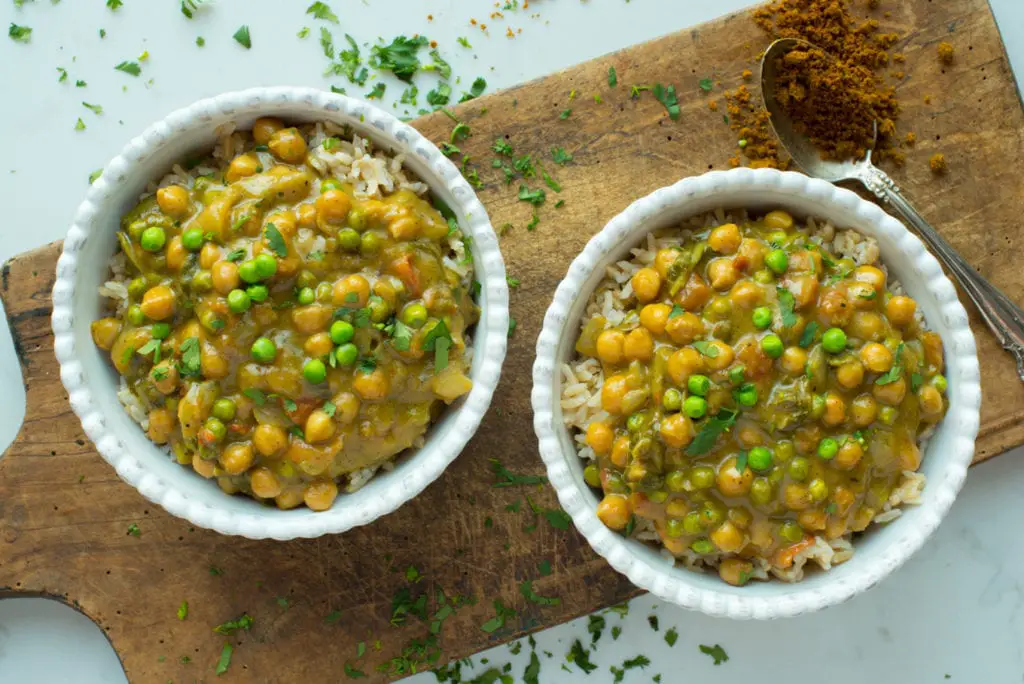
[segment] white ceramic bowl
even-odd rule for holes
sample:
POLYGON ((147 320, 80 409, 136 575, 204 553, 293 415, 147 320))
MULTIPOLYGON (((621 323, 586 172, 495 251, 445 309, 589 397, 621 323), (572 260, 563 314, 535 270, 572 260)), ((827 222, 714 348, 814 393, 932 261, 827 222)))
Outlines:
POLYGON ((572 263, 547 312, 537 344, 532 401, 541 453, 561 504, 595 551, 635 584, 670 602, 718 617, 767 619, 802 614, 841 602, 879 582, 919 549, 948 511, 961 486, 973 456, 981 396, 975 344, 966 315, 949 280, 919 239, 877 206, 849 191, 796 173, 767 170, 735 169, 685 179, 635 202, 606 225, 572 263), (877 526, 856 540, 853 558, 827 572, 811 572, 801 583, 753 582, 744 587, 728 586, 713 573, 699 573, 672 566, 654 549, 609 530, 596 517, 597 496, 583 481, 583 469, 560 411, 561 365, 571 359, 584 307, 609 263, 625 258, 649 231, 719 207, 758 210, 785 208, 797 215, 828 219, 838 227, 854 228, 879 240, 883 262, 917 301, 930 327, 945 341, 949 410, 926 449, 921 468, 928 480, 920 506, 906 506, 901 517, 885 526, 877 526))
POLYGON ((347 97, 306 88, 278 87, 223 94, 174 112, 130 142, 106 167, 81 204, 65 240, 54 287, 52 323, 62 382, 87 435, 123 480, 137 488, 144 497, 198 526, 250 538, 290 539, 342 532, 391 512, 423 490, 452 462, 475 432, 490 403, 507 350, 508 296, 504 267, 497 240, 485 210, 459 171, 435 146, 414 129, 374 106, 347 97), (225 495, 216 485, 174 462, 147 439, 140 427, 129 418, 116 398, 118 377, 105 355, 91 341, 90 323, 101 315, 101 300, 96 290, 108 276, 108 261, 116 249, 116 234, 122 214, 134 206, 147 184, 159 178, 192 153, 209 151, 214 146, 216 127, 231 122, 244 129, 260 116, 278 116, 293 122, 331 121, 347 125, 385 150, 406 153, 406 167, 429 185, 433 194, 446 202, 459 217, 460 226, 471 238, 477 279, 481 282, 482 316, 473 333, 472 391, 449 409, 432 428, 425 446, 414 454, 405 454, 391 472, 381 471, 359 491, 340 495, 330 510, 317 513, 303 507, 284 511, 262 505, 246 497, 225 495))

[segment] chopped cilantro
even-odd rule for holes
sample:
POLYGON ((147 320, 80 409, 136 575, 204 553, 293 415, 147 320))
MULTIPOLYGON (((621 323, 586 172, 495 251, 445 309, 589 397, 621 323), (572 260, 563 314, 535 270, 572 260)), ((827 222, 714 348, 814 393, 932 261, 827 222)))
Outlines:
POLYGON ((813 343, 819 327, 818 321, 811 321, 805 328, 802 333, 798 343, 801 348, 808 348, 813 343))
POLYGON ((546 192, 542 189, 538 189, 530 192, 529 187, 521 183, 518 194, 518 199, 536 206, 543 204, 546 198, 546 192))
POLYGON ((371 48, 371 64, 381 70, 390 71, 399 79, 407 82, 411 82, 412 77, 420 67, 420 62, 417 56, 418 50, 429 42, 425 36, 410 38, 403 36, 398 36, 388 45, 376 45, 371 48))
POLYGON ((665 642, 671 647, 675 645, 678 639, 678 634, 677 630, 673 627, 666 631, 664 638, 665 642))
POLYGON ((528 231, 533 231, 540 221, 538 213, 534 213, 531 219, 528 223, 526 227, 528 231))
POLYGON ((115 11, 123 5, 122 0, 106 0, 106 6, 113 11, 115 11))
POLYGON ((563 148, 557 147, 552 147, 551 152, 553 161, 558 164, 564 165, 573 160, 573 156, 567 153, 563 148))
POLYGON ((552 571, 550 562, 546 558, 538 564, 538 569, 541 576, 547 576, 551 575, 552 571))
POLYGON ((240 617, 234 620, 227 621, 214 627, 213 631, 218 634, 229 636, 234 634, 240 630, 248 631, 254 622, 254 620, 250 615, 243 613, 240 617))
POLYGON ((618 82, 616 70, 614 66, 610 66, 608 70, 608 85, 613 88, 617 86, 618 82))
POLYGON ((94 114, 99 115, 103 114, 103 110, 102 106, 88 103, 83 101, 82 105, 93 112, 94 114))
POLYGON ((287 257, 287 247, 283 236, 274 224, 268 222, 264 230, 264 237, 270 249, 276 253, 281 258, 287 257))
POLYGON ((429 91, 426 97, 427 103, 436 107, 444 106, 449 103, 452 90, 449 84, 445 80, 438 83, 437 88, 429 91))
POLYGON ((230 666, 233 649, 232 645, 229 643, 225 643, 222 649, 221 654, 218 660, 215 671, 218 676, 227 672, 230 666))
POLYGON ((207 0, 182 0, 180 8, 182 13, 186 18, 191 19, 194 17, 194 13, 197 12, 206 1, 207 0))
POLYGON ((538 684, 539 680, 540 662, 536 652, 530 652, 530 660, 523 674, 523 680, 524 684, 538 684))
POLYGON ((794 312, 795 306, 795 299, 793 294, 788 289, 778 286, 777 291, 779 304, 782 317, 782 324, 785 328, 789 328, 796 324, 798 319, 794 312))
POLYGON ((561 530, 568 530, 572 520, 570 516, 561 509, 549 509, 544 511, 544 518, 555 528, 561 530))
POLYGON ((587 630, 591 635, 591 647, 594 647, 600 639, 606 626, 606 621, 604 617, 599 615, 589 615, 587 630))
POLYGON ((78 118, 76 123, 73 130, 80 131, 86 130, 86 126, 82 120, 81 118, 78 118))
POLYGON ((735 467, 736 471, 742 475, 748 467, 748 452, 742 449, 737 456, 735 467))
POLYGON ((136 523, 133 522, 128 525, 127 530, 127 534, 131 536, 140 537, 141 535, 141 531, 139 527, 136 523))
POLYGON ((553 190, 557 193, 561 192, 562 188, 560 184, 548 174, 546 170, 542 169, 542 177, 546 184, 553 190))
POLYGON ((893 354, 894 360, 893 366, 885 373, 875 380, 875 384, 880 385, 884 385, 892 383, 900 379, 903 374, 903 366, 902 357, 904 349, 904 343, 901 341, 897 346, 895 353, 893 354))
POLYGON ((698 350, 702 355, 711 358, 717 358, 720 353, 718 346, 710 343, 710 341, 704 340, 700 340, 692 343, 692 346, 698 350))
POLYGON ((335 49, 333 43, 333 37, 329 30, 325 27, 320 27, 320 44, 325 56, 329 59, 333 60, 335 55, 335 49))
POLYGON ((553 606, 560 605, 561 601, 556 597, 544 597, 537 594, 534 590, 532 585, 532 581, 526 580, 519 585, 520 592, 527 600, 540 605, 553 606))
POLYGON ((458 37, 457 42, 462 46, 470 50, 472 47, 467 38, 463 37, 458 37))
POLYGON ((647 619, 651 629, 655 631, 659 631, 659 621, 657 615, 649 615, 647 619))
POLYGON ((183 600, 177 611, 177 615, 178 619, 182 621, 186 619, 188 615, 188 602, 183 600))
POLYGON ((717 644, 711 647, 704 645, 700 645, 699 648, 701 652, 710 656, 714 659, 714 665, 718 665, 729 660, 729 657, 721 646, 717 644))
POLYGON ((500 599, 494 599, 493 604, 495 611, 495 616, 484 623, 481 627, 482 631, 490 634, 504 626, 506 618, 510 618, 515 617, 516 613, 515 611, 505 606, 500 599))
POLYGON ((330 613, 324 618, 324 622, 328 624, 332 624, 336 623, 340 620, 342 616, 342 612, 339 610, 335 610, 330 613))
POLYGON ((67 70, 61 67, 57 67, 59 74, 58 82, 63 82, 67 80, 68 74, 67 70))
POLYGON ((564 120, 568 119, 571 115, 572 114, 572 110, 571 108, 563 110, 560 114, 559 117, 560 120, 564 120))
POLYGON ((123 61, 115 66, 115 70, 118 70, 136 77, 140 75, 141 69, 137 62, 123 61))
POLYGON ((404 90, 400 98, 400 104, 407 104, 411 106, 416 106, 419 91, 415 85, 411 85, 404 90))
POLYGON ((29 42, 33 29, 27 26, 20 26, 12 22, 9 27, 8 35, 13 40, 25 43, 29 42))
POLYGON ((317 1, 308 7, 305 14, 312 14, 315 18, 325 20, 336 24, 340 23, 338 18, 326 3, 317 1))
POLYGON ((572 645, 569 652, 566 656, 566 661, 575 664, 588 675, 598 667, 589 660, 590 652, 583 648, 581 641, 577 638, 572 645))
POLYGON ((469 92, 463 94, 459 101, 460 103, 468 101, 476 98, 483 94, 487 86, 486 80, 481 77, 477 77, 472 84, 469 92))
POLYGON ((265 394, 260 390, 253 387, 243 389, 243 394, 250 399, 251 399, 256 406, 263 406, 266 404, 267 398, 265 394))
POLYGON ((710 92, 713 88, 713 82, 711 78, 708 77, 700 79, 699 84, 700 89, 705 92, 710 92))
POLYGON ((735 423, 738 413, 734 410, 722 407, 717 414, 706 420, 698 433, 687 448, 685 454, 693 456, 702 455, 710 451, 714 446, 719 436, 730 428, 735 423))
POLYGON ((492 458, 490 460, 492 472, 495 474, 496 479, 491 487, 499 488, 523 485, 537 485, 547 483, 547 477, 539 475, 518 475, 508 470, 498 459, 492 458))
POLYGON ((201 369, 201 359, 199 339, 196 337, 191 337, 184 340, 179 346, 178 351, 181 355, 181 361, 179 365, 179 372, 184 377, 196 377, 200 375, 201 369))
POLYGON ((365 94, 364 97, 367 99, 381 99, 386 91, 386 84, 382 82, 377 82, 374 86, 371 91, 365 94))
POLYGON ((232 36, 235 41, 247 49, 251 49, 252 43, 249 28, 247 25, 242 25, 232 36))
POLYGON ((195 43, 198 47, 202 47, 205 46, 205 40, 202 36, 198 36, 195 41, 195 43))
POLYGON ((492 146, 492 150, 497 154, 512 158, 513 154, 513 149, 510 143, 502 138, 497 138, 492 146))
POLYGON ((75 85, 75 87, 86 87, 87 85, 86 81, 82 80, 76 80, 75 85))
POLYGON ((451 67, 440 55, 439 51, 436 49, 432 49, 429 54, 430 54, 433 63, 422 67, 426 71, 437 71, 439 75, 442 79, 449 79, 451 75, 451 67))
POLYGON ((672 120, 678 120, 680 113, 680 109, 674 85, 670 85, 666 88, 659 83, 654 86, 653 93, 656 99, 664 105, 672 120))

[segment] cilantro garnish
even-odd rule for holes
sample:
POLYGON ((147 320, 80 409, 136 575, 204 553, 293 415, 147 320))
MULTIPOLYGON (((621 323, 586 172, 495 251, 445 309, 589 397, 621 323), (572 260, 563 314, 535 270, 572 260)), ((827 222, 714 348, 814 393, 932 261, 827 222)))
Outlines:
POLYGON ((468 49, 472 49, 472 45, 469 43, 467 38, 463 37, 458 37, 457 42, 464 47, 468 49))
POLYGON ((551 152, 553 161, 558 164, 564 165, 573 160, 573 156, 567 153, 563 148, 557 147, 552 147, 551 152))
POLYGON ((29 42, 33 29, 27 26, 20 26, 12 22, 9 27, 8 35, 13 40, 25 43, 29 42))
POLYGON ((81 118, 78 118, 76 123, 73 130, 80 131, 86 130, 86 126, 82 120, 81 118))
POLYGON ((568 119, 571 115, 572 113, 572 109, 570 108, 565 110, 564 110, 560 113, 559 118, 560 120, 564 120, 568 119))
POLYGON ((161 347, 161 340, 154 338, 152 338, 143 345, 138 351, 139 355, 145 356, 151 353, 153 354, 153 363, 159 363, 161 347))
POLYGON ((363 374, 368 374, 372 373, 376 370, 377 364, 375 359, 371 357, 364 357, 358 361, 356 370, 363 374))
POLYGON ((376 45, 371 48, 371 64, 382 70, 391 71, 397 78, 410 83, 413 76, 420 67, 420 63, 417 54, 419 48, 429 43, 425 36, 418 36, 410 39, 403 36, 397 36, 390 45, 376 45))
POLYGON ((115 66, 115 70, 124 72, 136 77, 140 75, 141 69, 138 63, 129 61, 123 61, 115 66))
POLYGON ((492 150, 497 154, 509 157, 513 157, 513 149, 510 143, 502 138, 497 138, 492 146, 492 150))
POLYGON ((325 20, 336 24, 340 23, 338 18, 326 3, 317 1, 308 7, 305 14, 312 14, 315 18, 325 20))
POLYGON ((533 231, 540 221, 538 213, 534 213, 531 219, 528 223, 526 227, 528 231, 533 231))
POLYGON ((459 101, 460 103, 474 99, 482 95, 486 88, 487 84, 485 79, 481 77, 477 77, 472 84, 469 92, 463 94, 459 101))
POLYGON ((181 12, 186 18, 191 19, 194 17, 194 13, 198 11, 207 0, 182 0, 181 5, 181 12))
POLYGON ((557 193, 560 193, 562 189, 561 185, 548 174, 546 170, 542 169, 542 177, 546 184, 553 190, 557 193))
POLYGON ((127 534, 131 536, 137 537, 141 537, 141 531, 138 525, 133 522, 128 525, 127 530, 127 534))
POLYGON ((664 638, 665 642, 670 646, 674 646, 678 638, 678 634, 677 630, 673 627, 666 631, 664 638))
POLYGON ((546 198, 546 192, 542 189, 538 189, 530 192, 529 187, 521 183, 518 194, 518 199, 522 201, 527 202, 536 206, 543 204, 546 198))
POLYGON ((177 611, 177 615, 178 619, 182 621, 186 619, 188 615, 188 601, 182 601, 177 611))
POLYGON ((338 622, 342 616, 342 612, 339 610, 335 610, 330 613, 324 618, 324 622, 328 624, 332 624, 338 622))
POLYGON ((491 487, 498 488, 525 485, 546 484, 548 479, 545 476, 533 475, 518 475, 506 469, 498 459, 490 459, 491 469, 497 478, 491 487))
POLYGON ((386 91, 386 84, 382 82, 377 82, 374 86, 372 90, 363 96, 367 99, 381 99, 386 91))
POLYGON ((451 143, 468 138, 471 134, 471 130, 469 126, 462 122, 457 122, 451 133, 450 138, 451 143))
POLYGON ((444 106, 449 103, 452 90, 450 86, 447 82, 442 81, 438 83, 437 88, 429 91, 426 97, 427 103, 436 107, 444 106))
POLYGON ((708 77, 700 79, 699 84, 700 89, 706 92, 710 92, 713 88, 713 82, 711 78, 708 77))
POLYGON ((444 321, 441 320, 432 328, 426 333, 423 339, 423 350, 434 352, 434 371, 436 373, 444 369, 448 363, 448 354, 452 341, 451 333, 444 321))
POLYGON ((103 114, 103 110, 102 106, 88 103, 83 101, 82 104, 86 108, 91 110, 94 114, 99 115, 103 114))
POLYGON ((244 257, 246 253, 245 249, 237 249, 230 252, 226 255, 225 260, 232 262, 240 260, 244 257))
POLYGON ((659 83, 654 86, 653 93, 656 99, 664 105, 672 120, 678 120, 680 113, 680 109, 674 85, 670 85, 666 88, 659 83))
POLYGON ((538 565, 538 569, 541 576, 547 576, 551 575, 552 571, 551 565, 548 560, 544 559, 538 565))
POLYGON ((797 317, 794 312, 795 306, 795 299, 793 294, 787 289, 782 287, 778 287, 777 292, 782 319, 782 324, 785 328, 789 328, 797 323, 797 317))
POLYGON ((529 601, 542 605, 553 606, 560 605, 560 599, 556 597, 544 597, 537 594, 534 590, 531 580, 524 580, 519 586, 520 593, 529 601))
POLYGON ((227 672, 230 666, 233 649, 232 645, 229 643, 225 643, 217 663, 215 672, 218 676, 227 672))
POLYGON ((590 661, 589 656, 590 652, 583 648, 581 641, 577 638, 572 645, 569 652, 566 656, 566 661, 575 664, 588 675, 598 667, 590 661))
POLYGON ((247 49, 251 49, 252 45, 249 27, 246 25, 242 25, 232 36, 234 40, 247 49))
POLYGON ((393 348, 399 351, 408 351, 410 348, 412 337, 414 333, 413 329, 399 320, 395 319, 393 328, 391 332, 391 344, 393 348))
POLYGON ((223 635, 228 636, 233 634, 240 630, 248 631, 254 622, 254 618, 244 612, 241 616, 234 620, 230 620, 212 628, 214 632, 223 635))
POLYGON ((819 328, 819 324, 815 321, 811 321, 805 328, 801 335, 800 339, 798 343, 801 348, 807 348, 812 344, 819 328))
POLYGON ((198 47, 202 47, 205 46, 205 40, 202 36, 198 36, 195 41, 195 43, 198 47))
POLYGON ((201 359, 199 339, 196 337, 190 337, 183 341, 177 350, 181 355, 181 361, 179 365, 179 372, 184 377, 195 377, 199 375, 201 371, 201 359))
POLYGON ((335 55, 335 51, 333 43, 333 37, 329 30, 325 27, 320 27, 320 44, 325 55, 328 59, 333 60, 335 55))
POLYGON ((702 455, 710 451, 714 446, 719 436, 730 428, 735 422, 738 414, 734 409, 723 408, 714 416, 706 420, 701 429, 687 448, 685 454, 693 456, 702 455))
POLYGON ((419 91, 415 85, 411 85, 404 90, 400 98, 400 104, 407 104, 411 106, 416 106, 419 91))
POLYGON ((263 406, 266 404, 267 398, 265 394, 260 390, 256 388, 251 387, 243 390, 243 394, 250 399, 251 399, 256 406, 263 406))
POLYGON ((106 0, 106 6, 113 11, 115 11, 123 5, 122 0, 106 0))
POLYGON ((516 613, 515 611, 505 606, 500 599, 494 599, 493 604, 495 611, 495 616, 484 623, 481 627, 483 632, 492 633, 504 626, 506 618, 510 618, 515 617, 516 613))
POLYGON ((439 51, 435 48, 430 51, 430 55, 433 63, 422 67, 426 71, 437 71, 439 75, 442 79, 449 79, 451 75, 451 67, 440 55, 439 51))
POLYGON ((901 378, 903 373, 903 366, 902 357, 904 349, 904 343, 900 341, 894 354, 894 362, 891 369, 876 379, 875 384, 880 385, 884 385, 892 383, 901 378))
POLYGON ((369 676, 364 672, 354 667, 350 663, 345 663, 344 668, 345 675, 352 679, 366 678, 369 676))
POLYGON ((914 393, 919 389, 923 382, 923 379, 921 374, 917 372, 913 372, 910 377, 911 385, 911 389, 914 393))
POLYGON ((281 233, 273 223, 267 223, 264 232, 264 236, 270 249, 276 253, 279 257, 283 258, 287 256, 287 247, 284 239, 281 233))
POLYGON ((67 70, 61 67, 57 67, 59 74, 58 82, 63 82, 67 80, 68 74, 67 70))
POLYGON ((561 530, 568 530, 572 520, 570 516, 561 509, 546 509, 543 514, 546 520, 555 528, 561 530))
POLYGON ((714 665, 718 665, 729 660, 729 657, 721 646, 716 644, 712 647, 704 645, 700 645, 699 648, 701 652, 710 656, 714 659, 714 665))
POLYGON ((540 662, 536 652, 530 652, 530 660, 523 674, 523 680, 524 684, 538 684, 539 680, 540 662))
POLYGON ((700 340, 692 343, 692 346, 698 350, 702 355, 711 358, 715 358, 719 356, 720 350, 717 345, 712 344, 710 341, 704 340, 700 340))
POLYGON ((747 469, 748 465, 748 452, 742 449, 737 456, 735 467, 737 471, 742 474, 747 469))
POLYGON ((87 82, 83 80, 76 80, 75 85, 75 87, 82 88, 80 87, 85 87, 87 86, 87 82))
POLYGON ((608 85, 613 88, 617 86, 618 82, 616 70, 614 66, 610 66, 608 70, 608 85))

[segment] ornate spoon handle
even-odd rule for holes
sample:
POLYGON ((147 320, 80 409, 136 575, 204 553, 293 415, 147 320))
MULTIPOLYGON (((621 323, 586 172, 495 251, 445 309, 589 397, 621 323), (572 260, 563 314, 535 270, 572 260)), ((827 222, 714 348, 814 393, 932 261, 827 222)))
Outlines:
POLYGON ((860 179, 870 191, 893 206, 939 258, 967 293, 1004 349, 1013 354, 1016 360, 1018 375, 1024 382, 1024 311, 999 290, 977 273, 919 213, 903 195, 889 176, 875 167, 866 165, 860 179))

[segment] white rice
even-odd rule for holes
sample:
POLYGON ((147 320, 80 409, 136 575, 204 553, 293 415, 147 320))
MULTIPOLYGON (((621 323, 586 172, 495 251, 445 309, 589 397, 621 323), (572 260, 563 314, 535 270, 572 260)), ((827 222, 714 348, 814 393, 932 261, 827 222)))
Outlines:
MULTIPOLYGON (((605 277, 598 285, 582 316, 581 327, 594 317, 600 316, 606 319, 609 327, 636 328, 640 323, 631 312, 635 305, 630 282, 635 271, 654 262, 658 249, 681 245, 696 233, 727 222, 742 223, 750 218, 745 210, 717 210, 685 220, 678 228, 648 234, 643 242, 630 250, 631 257, 607 266, 605 277)), ((604 380, 602 367, 598 359, 578 357, 561 367, 562 385, 560 405, 564 424, 570 429, 579 457, 589 462, 597 457, 586 443, 585 431, 592 421, 607 421, 610 417, 601 407, 601 390, 604 380)), ((787 582, 796 582, 803 578, 805 565, 811 560, 824 571, 853 557, 852 531, 843 536, 832 540, 816 535, 812 545, 795 555, 792 566, 787 569, 776 568, 763 559, 750 559, 755 564, 751 578, 766 580, 770 575, 787 582)), ((827 221, 817 221, 811 217, 806 220, 806 229, 812 241, 827 248, 841 258, 850 258, 858 265, 875 265, 887 273, 886 267, 879 263, 880 249, 876 240, 851 229, 838 229, 827 221)), ((899 506, 919 504, 927 476, 907 469, 873 522, 881 524, 888 523, 902 515, 899 506)), ((661 554, 670 563, 680 562, 688 569, 701 572, 706 568, 717 568, 722 555, 700 555, 687 548, 678 558, 662 547, 661 554)), ((660 538, 651 520, 638 518, 632 537, 660 547, 660 538)), ((887 285, 894 294, 903 294, 903 289, 899 281, 893 280, 887 285)), ((924 449, 931 430, 919 437, 919 448, 924 449)), ((919 309, 915 314, 922 325, 923 318, 919 309)))

